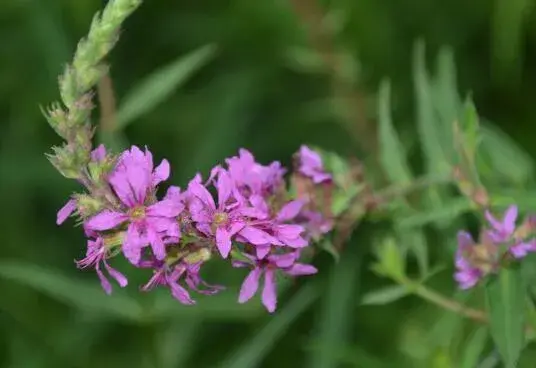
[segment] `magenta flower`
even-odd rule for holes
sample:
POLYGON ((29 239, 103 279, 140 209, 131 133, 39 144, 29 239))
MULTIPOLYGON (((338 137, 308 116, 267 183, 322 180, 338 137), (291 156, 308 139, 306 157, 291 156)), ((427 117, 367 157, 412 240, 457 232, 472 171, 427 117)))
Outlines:
POLYGON ((489 234, 494 242, 500 243, 509 241, 514 234, 516 227, 516 222, 518 214, 517 206, 511 205, 506 211, 501 221, 498 220, 488 211, 485 212, 485 216, 492 228, 489 234))
POLYGON ((176 236, 180 231, 176 219, 185 206, 180 202, 169 199, 150 204, 146 204, 149 194, 154 194, 157 185, 169 177, 169 163, 165 159, 153 172, 153 163, 151 154, 147 149, 144 154, 138 147, 133 146, 130 150, 123 153, 114 171, 110 174, 108 179, 112 187, 122 203, 123 208, 115 210, 104 210, 86 221, 85 226, 88 230, 99 231, 110 230, 128 221, 127 234, 122 249, 127 259, 134 264, 139 263, 142 248, 149 243, 157 259, 164 260, 166 253, 163 238, 165 234, 176 236))
POLYGON ((454 276, 455 280, 458 282, 460 289, 468 289, 474 287, 483 276, 483 274, 481 270, 474 266, 469 258, 472 252, 475 244, 470 234, 461 230, 458 234, 458 248, 455 259, 455 264, 457 271, 454 276))
POLYGON ((305 228, 305 233, 304 238, 317 240, 325 234, 332 230, 334 224, 332 220, 325 218, 322 213, 315 211, 311 211, 305 210, 301 211, 296 222, 301 225, 305 228))
POLYGON ((110 266, 109 265, 106 260, 108 256, 106 248, 105 248, 103 239, 99 237, 94 240, 88 240, 87 247, 86 257, 81 260, 76 262, 78 268, 83 269, 90 267, 94 267, 100 280, 102 287, 108 295, 112 293, 112 286, 101 270, 100 267, 101 262, 110 276, 116 280, 120 287, 125 287, 128 283, 127 278, 121 273, 110 266))
MULTIPOLYGON (((283 254, 272 254, 260 260, 248 255, 245 256, 253 262, 254 268, 247 276, 242 284, 239 296, 239 303, 244 303, 251 299, 257 292, 261 276, 264 275, 264 284, 261 299, 263 304, 270 313, 274 312, 277 304, 276 281, 276 273, 278 269, 285 274, 291 276, 311 275, 316 273, 317 269, 311 265, 296 263, 299 256, 298 252, 283 254)), ((247 263, 235 261, 232 267, 250 267, 251 265, 247 263)))
POLYGON ((181 262, 173 266, 169 266, 164 262, 154 259, 150 261, 141 261, 139 266, 143 268, 154 268, 154 275, 142 288, 143 291, 148 291, 159 285, 169 287, 173 297, 183 304, 191 305, 196 303, 191 297, 187 289, 178 283, 184 281, 189 288, 202 294, 208 295, 212 295, 224 289, 224 287, 219 285, 212 285, 205 282, 199 275, 200 269, 202 262, 191 264, 181 262), (205 289, 200 289, 201 285, 205 289))
POLYGON ((304 145, 302 145, 299 151, 298 156, 299 164, 298 171, 302 174, 312 179, 315 184, 331 181, 332 177, 331 175, 325 172, 321 156, 316 152, 312 150, 308 147, 304 145))
POLYGON ((267 166, 262 165, 256 162, 254 157, 250 152, 245 149, 239 149, 239 156, 231 157, 226 160, 230 177, 236 187, 243 196, 247 198, 253 194, 259 195, 263 197, 274 192, 278 187, 284 183, 283 176, 286 171, 279 162, 274 162, 267 166))
POLYGON ((106 157, 107 152, 105 146, 102 144, 95 149, 91 152, 91 160, 95 162, 99 162, 103 161, 106 157))
MULTIPOLYGON (((195 223, 199 231, 209 236, 214 236, 216 241, 216 245, 223 258, 227 258, 231 249, 231 240, 237 233, 246 228, 251 228, 246 223, 246 216, 254 216, 258 215, 258 211, 250 207, 245 207, 242 203, 235 200, 232 195, 233 189, 233 185, 227 172, 223 170, 219 172, 215 186, 217 190, 218 203, 217 206, 209 191, 201 184, 197 181, 189 182, 188 191, 192 197, 189 202, 189 208, 192 219, 195 223)), ((254 233, 255 229, 249 229, 254 233)))
POLYGON ((60 225, 77 210, 77 203, 75 199, 71 199, 58 211, 57 216, 56 225, 60 225))

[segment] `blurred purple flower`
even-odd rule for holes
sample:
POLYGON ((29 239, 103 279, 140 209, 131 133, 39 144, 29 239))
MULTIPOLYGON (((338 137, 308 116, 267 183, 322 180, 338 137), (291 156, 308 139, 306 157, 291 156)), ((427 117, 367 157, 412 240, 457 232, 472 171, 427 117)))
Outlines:
POLYGON ((454 276, 455 280, 458 282, 460 289, 468 289, 474 287, 483 276, 483 274, 481 270, 473 265, 470 258, 475 246, 475 243, 469 233, 462 231, 458 232, 458 247, 455 258, 455 264, 457 271, 454 276))
POLYGON ((331 175, 325 172, 321 156, 316 152, 312 150, 308 147, 304 145, 302 145, 299 151, 298 156, 299 164, 298 171, 302 174, 312 179, 315 184, 319 184, 321 183, 330 181, 333 177, 331 175))
POLYGON ((516 227, 516 222, 518 214, 518 209, 516 205, 511 205, 506 211, 501 221, 497 220, 488 209, 485 213, 485 216, 492 228, 489 233, 489 234, 493 241, 499 243, 506 242, 511 239, 515 231, 516 227))

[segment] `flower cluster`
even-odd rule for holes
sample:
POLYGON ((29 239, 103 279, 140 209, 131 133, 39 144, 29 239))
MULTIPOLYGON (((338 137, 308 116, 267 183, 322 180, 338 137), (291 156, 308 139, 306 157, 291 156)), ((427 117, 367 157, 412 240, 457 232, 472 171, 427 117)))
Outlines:
MULTIPOLYGON (((311 199, 305 197, 291 198, 284 177, 287 171, 278 161, 266 166, 258 163, 250 152, 242 148, 238 155, 225 160, 225 164, 214 167, 205 181, 199 173, 189 182, 185 190, 171 185, 162 198, 157 197, 159 186, 170 177, 170 163, 165 159, 155 168, 151 152, 134 146, 118 156, 112 156, 102 145, 92 152, 91 161, 82 181, 89 193, 74 195, 58 213, 56 223, 60 224, 75 213, 80 219, 88 239, 86 257, 76 263, 81 268, 94 267, 104 290, 111 294, 112 287, 103 270, 123 288, 128 284, 127 278, 109 264, 109 259, 121 254, 135 267, 152 269, 153 275, 141 289, 146 291, 158 286, 168 287, 174 298, 184 304, 195 304, 190 291, 208 294, 218 293, 223 287, 205 282, 199 274, 203 264, 215 255, 230 261, 233 267, 242 267, 250 270, 242 285, 238 301, 244 303, 256 295, 262 277, 262 302, 269 312, 276 310, 276 280, 278 275, 300 276, 317 273, 316 267, 298 262, 301 252, 310 242, 331 229, 330 222, 320 212, 311 210, 311 199)), ((297 163, 294 174, 316 186, 331 182, 331 175, 324 171, 321 156, 304 145, 297 154, 297 163)))
POLYGON ((475 242, 469 233, 463 231, 458 234, 458 248, 455 259, 457 271, 454 276, 461 289, 468 289, 474 287, 481 279, 490 274, 497 273, 503 262, 512 258, 521 259, 531 252, 536 252, 536 239, 533 238, 533 234, 536 229, 536 219, 532 216, 528 216, 520 226, 516 226, 518 215, 518 208, 512 204, 506 211, 501 221, 496 218, 488 211, 484 212, 488 225, 482 229, 478 243, 475 242))

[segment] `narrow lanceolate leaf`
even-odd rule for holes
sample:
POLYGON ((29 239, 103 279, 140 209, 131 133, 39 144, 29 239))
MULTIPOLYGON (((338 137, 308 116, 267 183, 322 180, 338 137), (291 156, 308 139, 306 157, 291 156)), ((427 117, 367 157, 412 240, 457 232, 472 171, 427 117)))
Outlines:
POLYGON ((450 168, 449 161, 445 154, 444 148, 449 142, 445 142, 445 134, 441 133, 444 131, 439 120, 436 116, 431 81, 426 68, 425 57, 425 47, 423 42, 420 41, 415 44, 413 66, 414 82, 415 94, 417 106, 417 128, 421 142, 428 173, 450 173, 450 168))
POLYGON ((391 116, 390 97, 390 84, 387 80, 383 80, 380 86, 378 106, 379 126, 380 154, 380 160, 386 175, 392 183, 407 184, 411 182, 412 176, 406 160, 405 150, 393 125, 391 116))
POLYGON ((460 368, 472 368, 476 367, 485 348, 488 337, 488 331, 486 327, 480 327, 471 335, 469 339, 465 345, 465 348, 461 358, 460 364, 460 368))
POLYGON ((506 368, 515 368, 524 345, 525 299, 523 281, 520 271, 518 267, 511 268, 503 269, 498 276, 490 281, 486 286, 486 295, 487 307, 490 320, 490 329, 493 340, 502 358, 504 364, 506 368))
POLYGON ((261 366, 263 360, 273 347, 278 340, 288 329, 292 322, 308 309, 319 295, 317 285, 310 283, 297 292, 290 302, 283 307, 276 315, 270 317, 267 324, 259 331, 258 331, 233 354, 219 366, 223 368, 253 368, 261 366))
POLYGON ((117 119, 117 124, 118 128, 123 128, 129 123, 147 113, 168 98, 179 86, 185 82, 196 72, 210 61, 215 54, 215 47, 212 45, 206 45, 192 52, 185 56, 180 57, 172 63, 157 70, 145 78, 136 86, 131 91, 123 100, 119 108, 117 119))
POLYGON ((410 293, 408 289, 404 286, 400 285, 392 285, 380 289, 374 290, 364 295, 361 301, 361 305, 383 305, 391 303, 396 301, 406 296, 410 293))

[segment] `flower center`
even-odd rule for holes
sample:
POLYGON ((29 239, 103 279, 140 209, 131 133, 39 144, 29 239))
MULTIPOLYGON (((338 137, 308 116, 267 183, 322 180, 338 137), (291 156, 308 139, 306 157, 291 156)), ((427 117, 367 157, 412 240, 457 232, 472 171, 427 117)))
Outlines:
POLYGON ((132 221, 133 220, 134 221, 143 219, 145 216, 145 207, 141 206, 137 206, 139 207, 134 207, 130 212, 129 214, 132 221))
POLYGON ((228 220, 228 214, 223 212, 216 212, 213 217, 213 223, 218 226, 221 225, 225 224, 228 220))

